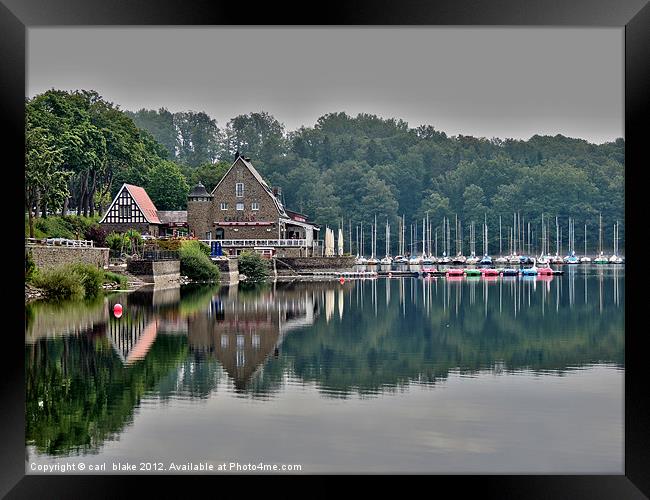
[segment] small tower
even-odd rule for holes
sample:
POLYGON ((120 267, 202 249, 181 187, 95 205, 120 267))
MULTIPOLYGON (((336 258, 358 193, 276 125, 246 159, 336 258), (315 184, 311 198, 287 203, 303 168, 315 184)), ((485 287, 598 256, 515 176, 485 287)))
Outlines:
POLYGON ((209 239, 214 238, 213 230, 212 207, 213 196, 209 193, 200 181, 191 191, 188 196, 187 213, 188 228, 190 233, 200 239, 209 239))

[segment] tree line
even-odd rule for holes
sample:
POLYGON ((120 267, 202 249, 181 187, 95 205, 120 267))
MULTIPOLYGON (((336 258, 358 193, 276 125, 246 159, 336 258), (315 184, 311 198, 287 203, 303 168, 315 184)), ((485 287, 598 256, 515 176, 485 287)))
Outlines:
MULTIPOLYGON (((188 189, 200 181, 211 190, 239 153, 247 155, 269 184, 281 187, 286 207, 308 214, 316 223, 347 229, 352 225, 352 240, 356 239, 356 227, 363 222, 365 229, 378 216, 377 249, 383 253, 385 221, 391 223, 391 243, 396 246, 398 218, 404 216, 407 225, 418 223, 427 215, 441 242, 443 217, 462 221, 463 248, 468 248, 470 222, 478 228, 487 219, 491 253, 498 249, 498 223, 501 216, 504 245, 516 211, 525 228, 530 221, 534 249, 539 246, 542 213, 551 223, 551 248, 555 246, 554 217, 559 217, 565 249, 568 217, 575 219, 575 246, 582 250, 585 222, 588 226, 589 252, 595 252, 598 241, 598 216, 602 213, 604 246, 612 247, 613 223, 620 221, 619 246, 624 249, 624 139, 598 145, 566 136, 534 136, 527 140, 450 136, 428 124, 411 128, 406 121, 363 113, 353 117, 340 111, 321 116, 313 126, 288 131, 274 116, 262 111, 236 116, 221 127, 203 111, 171 112, 167 109, 123 111, 94 92, 67 93, 53 90, 28 101, 28 107, 56 98, 89 111, 73 116, 98 128, 104 140, 130 139, 111 149, 110 156, 94 155, 66 160, 64 171, 72 171, 66 185, 71 195, 66 199, 81 213, 92 210, 87 201, 94 200, 96 208, 107 201, 94 193, 115 193, 123 181, 144 186, 159 209, 184 209, 188 189), (117 126, 123 135, 109 133, 117 126)), ((92 134, 81 138, 85 153, 102 142, 92 134)), ((54 206, 61 200, 48 194, 40 197, 39 202, 54 206)), ((31 125, 53 130, 38 115, 31 125)), ((77 123, 64 117, 63 123, 77 123)), ((479 235, 476 247, 482 249, 479 235)))

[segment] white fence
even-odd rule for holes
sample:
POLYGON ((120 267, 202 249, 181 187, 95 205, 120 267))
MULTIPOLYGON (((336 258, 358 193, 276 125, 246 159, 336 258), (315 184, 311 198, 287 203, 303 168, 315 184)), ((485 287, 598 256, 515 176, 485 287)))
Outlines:
POLYGON ((94 247, 94 242, 91 240, 74 240, 63 238, 26 238, 26 245, 46 245, 55 246, 78 247, 94 247))

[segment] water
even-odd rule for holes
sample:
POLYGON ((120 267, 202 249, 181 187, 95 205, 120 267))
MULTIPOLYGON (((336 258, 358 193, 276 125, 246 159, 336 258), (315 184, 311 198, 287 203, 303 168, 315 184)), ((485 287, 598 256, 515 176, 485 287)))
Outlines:
POLYGON ((41 473, 43 466, 86 466, 82 473, 96 473, 88 468, 105 464, 102 473, 111 473, 116 464, 134 464, 138 473, 171 473, 170 464, 212 464, 216 473, 220 464, 300 465, 302 472, 567 473, 622 473, 624 460, 624 270, 622 266, 564 266, 565 275, 546 278, 377 279, 360 281, 279 283, 256 287, 200 287, 120 293, 88 302, 28 306, 25 351, 27 375, 26 438, 26 473, 41 473), (124 315, 118 320, 110 312, 114 303, 124 304, 124 315))

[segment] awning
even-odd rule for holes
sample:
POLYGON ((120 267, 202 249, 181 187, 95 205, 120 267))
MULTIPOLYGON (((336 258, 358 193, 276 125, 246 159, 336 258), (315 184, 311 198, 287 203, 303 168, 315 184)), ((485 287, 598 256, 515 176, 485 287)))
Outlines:
POLYGON ((280 219, 280 221, 286 223, 284 224, 289 224, 298 226, 313 230, 319 231, 320 229, 317 225, 308 223, 300 222, 293 219, 286 219, 282 218, 284 219, 280 219))

